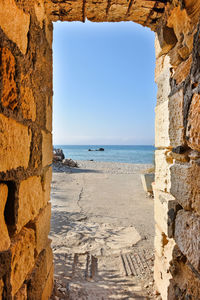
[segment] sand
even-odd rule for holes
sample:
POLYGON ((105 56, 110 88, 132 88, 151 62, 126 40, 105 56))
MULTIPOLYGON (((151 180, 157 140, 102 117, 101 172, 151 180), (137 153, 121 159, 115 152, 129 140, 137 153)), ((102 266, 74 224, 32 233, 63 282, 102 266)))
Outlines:
POLYGON ((53 165, 53 177, 51 198, 52 204, 52 220, 50 236, 54 253, 55 264, 56 294, 59 299, 153 299, 152 290, 153 280, 152 276, 153 256, 154 223, 153 214, 153 199, 146 196, 141 183, 140 174, 152 165, 143 165, 88 161, 78 161, 79 168, 70 168, 59 164, 53 165))

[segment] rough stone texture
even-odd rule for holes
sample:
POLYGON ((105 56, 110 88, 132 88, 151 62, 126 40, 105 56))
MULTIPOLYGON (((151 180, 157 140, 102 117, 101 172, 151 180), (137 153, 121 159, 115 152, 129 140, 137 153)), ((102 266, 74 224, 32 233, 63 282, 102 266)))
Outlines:
POLYGON ((194 268, 198 271, 200 271, 200 247, 199 249, 200 241, 200 217, 188 211, 180 210, 178 213, 176 218, 175 237, 176 242, 182 253, 186 256, 188 260, 194 268))
POLYGON ((164 247, 168 242, 167 236, 164 233, 156 223, 155 225, 155 234, 154 243, 154 247, 156 251, 156 254, 160 257, 162 257, 164 252, 164 247))
POLYGON ((46 165, 50 165, 52 162, 52 152, 53 154, 52 147, 52 135, 49 133, 45 133, 43 130, 42 133, 42 155, 43 153, 42 160, 42 164, 44 168, 46 165))
POLYGON ((46 97, 46 129, 51 132, 52 132, 52 97, 46 97))
POLYGON ((4 107, 7 107, 13 110, 17 107, 18 103, 17 98, 17 88, 15 80, 16 68, 16 62, 14 57, 11 52, 8 48, 7 48, 0 49, 1 64, 0 69, 2 76, 2 87, 1 102, 4 107))
POLYGON ((185 133, 183 121, 184 123, 183 110, 183 101, 184 103, 183 95, 183 91, 182 89, 169 98, 169 120, 170 124, 169 129, 169 133, 170 143, 172 147, 177 147, 181 145, 184 145, 184 131, 185 133))
POLYGON ((14 300, 27 300, 27 285, 24 284, 15 295, 14 298, 14 300))
POLYGON ((155 128, 156 132, 155 137, 155 147, 167 147, 170 145, 169 132, 169 116, 168 101, 166 101, 156 106, 155 111, 155 128))
POLYGON ((69 1, 65 2, 61 1, 49 1, 46 3, 45 3, 47 11, 49 12, 51 20, 54 21, 59 21, 57 20, 66 21, 84 21, 84 15, 85 11, 84 4, 83 0, 77 0, 75 1, 69 1))
POLYGON ((173 161, 171 158, 166 155, 170 152, 167 150, 156 150, 155 153, 155 163, 156 161, 155 175, 156 189, 158 189, 165 192, 170 192, 171 184, 170 171, 170 167, 173 162, 173 161))
POLYGON ((28 166, 30 153, 31 133, 28 128, 28 127, 21 124, 15 121, 0 114, 0 129, 1 127, 0 136, 0 162, 1 160, 0 168, 0 172, 5 172, 9 170, 21 167, 27 168, 28 166))
POLYGON ((158 58, 156 64, 155 76, 155 80, 157 84, 158 88, 157 97, 157 105, 169 100, 168 99, 171 89, 170 86, 170 74, 171 76, 170 67, 171 69, 170 60, 169 62, 170 58, 167 56, 162 56, 158 58))
POLYGON ((174 229, 176 212, 177 203, 174 197, 171 195, 167 193, 162 192, 158 190, 154 190, 154 199, 155 203, 154 210, 154 217, 157 224, 163 232, 164 234, 170 238, 172 238, 174 229))
POLYGON ((47 204, 50 199, 51 186, 52 176, 52 167, 49 167, 45 172, 43 176, 42 177, 42 182, 44 194, 44 204, 47 204))
POLYGON ((195 150, 200 151, 200 95, 196 94, 195 94, 192 99, 192 100, 189 113, 187 128, 187 142, 190 147, 195 150))
POLYGON ((16 5, 14 0, 2 0, 0 3, 0 26, 5 33, 9 38, 11 40, 15 42, 18 46, 24 55, 26 52, 28 39, 27 38, 27 34, 29 29, 30 17, 29 15, 25 14, 23 10, 19 9, 16 5))
POLYGON ((156 290, 161 294, 162 300, 174 300, 176 299, 172 289, 171 289, 170 285, 173 278, 172 274, 170 272, 170 264, 173 260, 173 253, 175 245, 175 243, 173 239, 168 239, 170 240, 165 240, 164 245, 162 251, 162 255, 160 258, 155 252, 154 271, 154 277, 156 290), (169 293, 171 293, 170 299, 169 297, 169 293))
POLYGON ((43 292, 45 296, 47 293, 48 295, 48 291, 52 290, 53 285, 53 281, 51 286, 50 287, 50 282, 48 282, 48 277, 50 274, 52 267, 52 260, 53 256, 52 251, 50 247, 47 247, 45 251, 44 249, 37 259, 35 267, 28 281, 28 299, 32 300, 39 299, 45 299, 43 298, 42 298, 43 292))
POLYGON ((191 210, 192 209, 198 213, 199 215, 200 213, 200 176, 199 178, 200 171, 200 167, 198 163, 198 162, 193 161, 192 163, 187 163, 183 164, 179 163, 174 164, 170 169, 171 171, 171 194, 175 197, 177 201, 181 206, 187 210, 191 210))
POLYGON ((180 64, 177 68, 174 76, 173 77, 174 81, 175 79, 177 84, 181 84, 186 78, 189 74, 192 64, 192 55, 190 55, 190 57, 185 61, 180 64))
POLYGON ((195 299, 195 300, 200 298, 200 286, 199 273, 195 271, 189 262, 187 262, 185 257, 178 248, 177 246, 173 252, 173 256, 174 262, 170 269, 173 276, 173 280, 168 297, 170 299, 174 299, 174 294, 175 296, 175 300, 190 299, 195 299))
POLYGON ((8 195, 8 189, 7 185, 3 184, 0 184, 0 220, 1 236, 0 247, 0 251, 4 251, 8 250, 8 249, 10 245, 10 238, 9 236, 7 227, 5 221, 4 215, 4 211, 8 195))
POLYGON ((44 300, 49 299, 52 293, 52 291, 54 283, 54 266, 52 265, 47 278, 46 281, 46 283, 42 293, 41 299, 44 300))
MULTIPOLYGON (((176 147, 184 144, 184 133, 185 131, 183 121, 184 123, 183 107, 184 103, 183 94, 183 89, 177 92, 171 96, 168 95, 168 90, 166 97, 166 101, 163 102, 160 100, 161 103, 157 105, 155 110, 156 114, 155 123, 156 132, 155 139, 155 146, 164 148, 165 147, 176 147)), ((163 89, 160 94, 163 95, 163 89)))
POLYGON ((170 281, 172 278, 172 276, 169 271, 169 267, 166 267, 166 266, 163 259, 155 255, 154 268, 154 279, 156 284, 155 289, 161 294, 162 300, 169 300, 168 296, 170 288, 170 281))
POLYGON ((173 29, 177 39, 177 43, 175 47, 171 51, 171 63, 175 68, 184 60, 186 60, 191 52, 193 45, 192 43, 193 39, 193 35, 192 33, 193 29, 193 25, 190 18, 189 17, 186 10, 180 8, 182 7, 178 6, 174 8, 173 8, 167 21, 167 26, 173 29))
POLYGON ((51 204, 49 203, 39 214, 32 224, 31 223, 31 227, 35 230, 36 242, 36 250, 38 254, 44 249, 45 249, 48 243, 49 243, 48 236, 50 230, 50 226, 51 208, 51 204))
POLYGON ((30 88, 26 87, 22 87, 21 90, 21 96, 20 98, 21 102, 21 106, 24 119, 29 119, 33 121, 37 120, 36 119, 36 105, 32 90, 30 88))
POLYGON ((10 249, 11 255, 11 259, 10 263, 11 269, 10 274, 8 274, 11 288, 11 295, 15 295, 22 285, 24 281, 24 280, 33 267, 35 261, 34 257, 35 243, 35 238, 34 231, 31 229, 27 229, 25 228, 13 239, 12 244, 10 249))
POLYGON ((43 26, 44 19, 45 21, 47 17, 45 12, 45 8, 44 1, 38 0, 36 2, 35 0, 34 8, 37 19, 42 30, 43 26))
POLYGON ((198 0, 185 0, 185 7, 188 15, 193 23, 196 23, 198 20, 200 13, 200 1, 198 0))
POLYGON ((81 0, 62 2, 64 1, 50 1, 45 3, 47 12, 48 12, 52 21, 58 21, 56 20, 67 21, 85 21, 86 18, 91 21, 96 22, 103 22, 108 21, 112 22, 127 21, 133 21, 149 27, 155 30, 157 21, 161 17, 164 10, 165 4, 161 2, 135 0, 137 1, 115 0, 108 1, 106 0, 99 0, 95 2, 91 0, 85 1, 81 0))
POLYGON ((170 89, 171 91, 170 84, 170 70, 171 66, 169 57, 164 55, 160 56, 161 48, 160 48, 158 39, 156 39, 155 45, 157 58, 156 63, 155 76, 155 80, 157 84, 158 88, 157 97, 157 105, 155 109, 155 146, 161 148, 168 147, 170 146, 169 131, 170 124, 169 121, 169 113, 170 113, 168 105, 169 99, 170 89))
POLYGON ((16 227, 17 231, 20 231, 22 227, 26 224, 31 220, 32 220, 38 215, 39 211, 44 205, 44 193, 42 187, 41 177, 37 176, 35 176, 28 178, 28 179, 21 182, 19 188, 18 205, 17 216, 17 220, 16 227))

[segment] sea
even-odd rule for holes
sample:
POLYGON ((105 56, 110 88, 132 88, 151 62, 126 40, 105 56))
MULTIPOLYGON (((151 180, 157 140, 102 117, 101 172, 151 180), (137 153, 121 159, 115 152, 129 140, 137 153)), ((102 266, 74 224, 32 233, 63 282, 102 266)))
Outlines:
POLYGON ((123 163, 142 164, 154 164, 154 155, 155 147, 152 145, 54 145, 55 148, 61 148, 65 154, 65 158, 70 158, 74 160, 90 160, 108 162, 119 162, 123 163), (104 148, 104 151, 88 151, 89 149, 96 150, 100 148, 104 148))

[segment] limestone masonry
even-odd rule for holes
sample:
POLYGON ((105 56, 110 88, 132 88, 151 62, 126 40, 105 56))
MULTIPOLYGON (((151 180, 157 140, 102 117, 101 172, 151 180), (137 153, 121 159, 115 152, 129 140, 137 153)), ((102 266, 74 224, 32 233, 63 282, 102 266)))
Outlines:
POLYGON ((200 299, 200 85, 200 0, 95 0, 0 0, 0 206, 0 228, 1 232, 0 249, 0 299, 49 299, 53 285, 53 257, 48 235, 50 224, 50 196, 52 149, 52 47, 53 21, 78 21, 109 22, 132 21, 151 28, 155 32, 156 38, 155 44, 156 60, 155 80, 158 86, 156 113, 156 179, 155 214, 156 226, 154 275, 156 286, 163 300, 183 299, 194 300, 200 299))

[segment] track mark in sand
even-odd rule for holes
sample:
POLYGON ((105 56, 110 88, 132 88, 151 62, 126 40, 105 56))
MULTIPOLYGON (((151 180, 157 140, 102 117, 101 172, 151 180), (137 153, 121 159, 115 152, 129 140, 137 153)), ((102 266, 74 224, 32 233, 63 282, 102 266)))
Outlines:
POLYGON ((87 219, 87 216, 86 216, 82 207, 80 203, 82 198, 83 192, 83 187, 82 187, 78 197, 77 203, 77 207, 78 206, 80 210, 80 214, 84 215, 83 216, 82 218, 78 219, 78 221, 83 221, 87 219))
POLYGON ((152 273, 153 264, 154 260, 154 255, 147 253, 144 249, 143 252, 131 252, 123 254, 121 254, 121 260, 126 277, 127 276, 140 276, 143 274, 148 273, 152 273))

